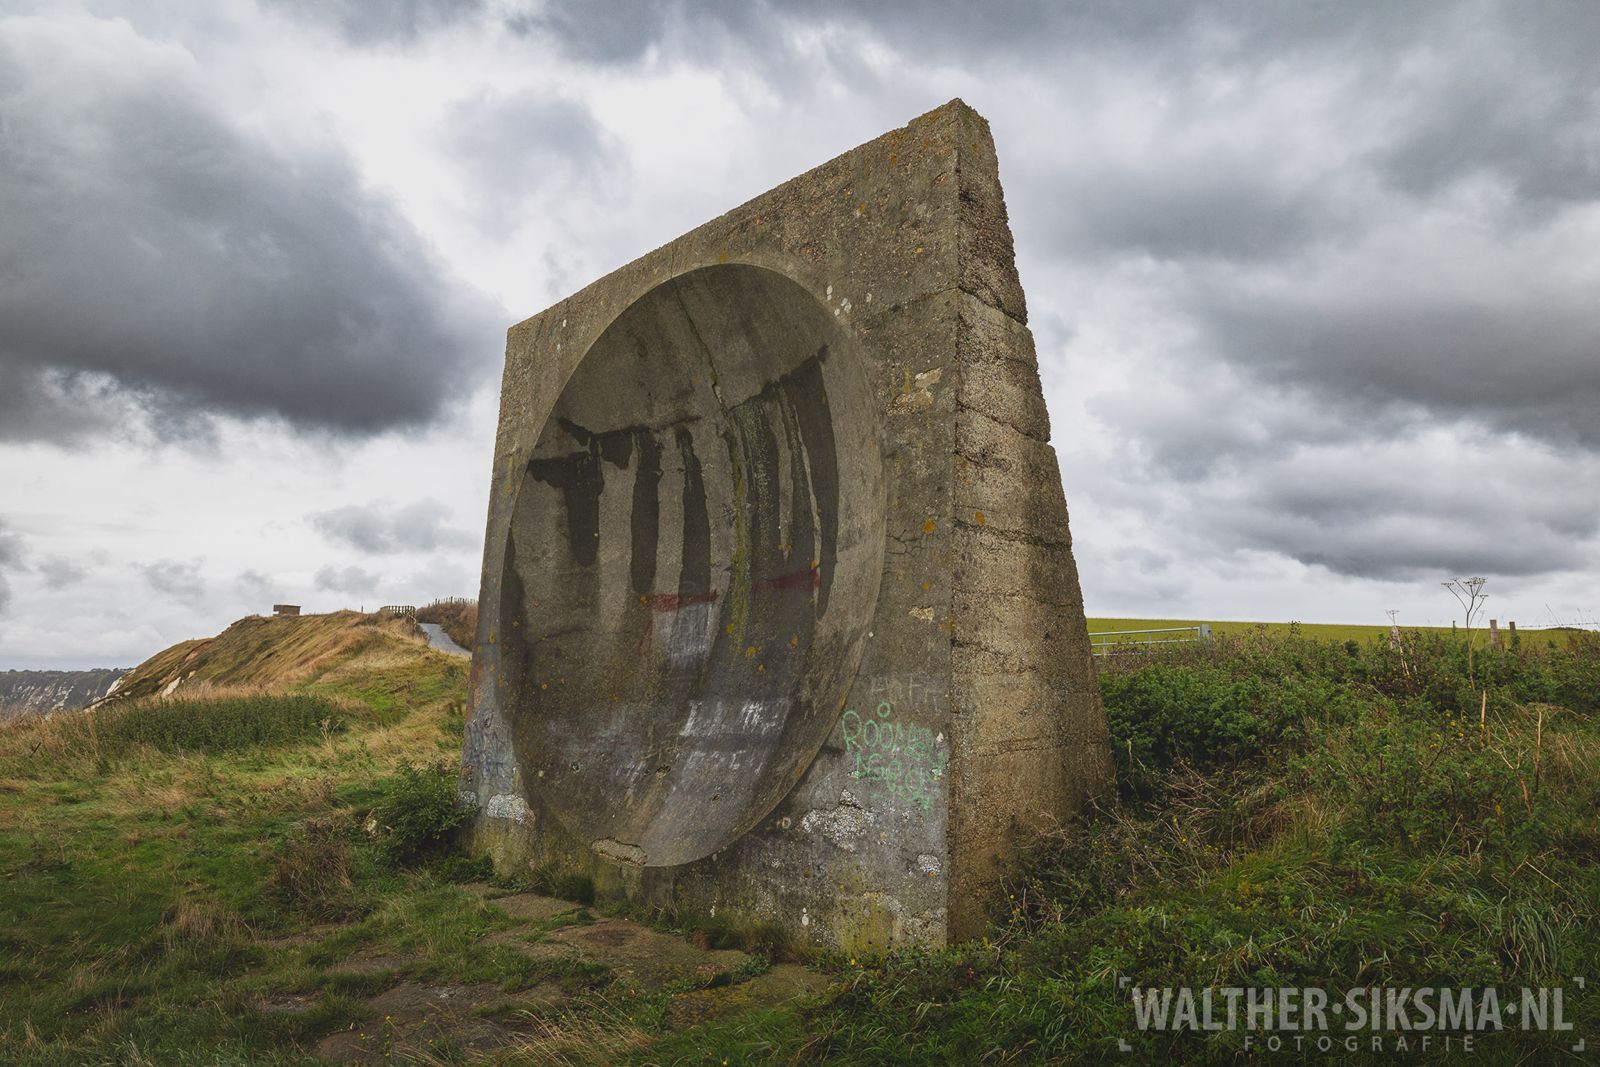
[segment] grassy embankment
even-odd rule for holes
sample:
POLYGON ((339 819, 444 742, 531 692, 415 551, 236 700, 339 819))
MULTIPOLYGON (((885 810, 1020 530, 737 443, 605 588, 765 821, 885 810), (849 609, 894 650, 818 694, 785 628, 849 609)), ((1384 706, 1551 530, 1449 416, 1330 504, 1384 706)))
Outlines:
MULTIPOLYGON (((1478 651, 1471 678, 1461 642, 1413 632, 1401 649, 1257 634, 1105 666, 1101 680, 1118 761, 1119 785, 1087 822, 1034 850, 986 940, 940 952, 813 960, 822 992, 705 1021, 678 1007, 738 987, 768 966, 761 956, 649 988, 602 964, 537 951, 557 926, 594 922, 593 911, 567 911, 529 926, 455 879, 485 875, 431 847, 449 820, 450 778, 405 766, 458 757, 465 666, 371 620, 350 615, 245 621, 218 638, 169 650, 129 681, 134 693, 155 693, 184 678, 173 698, 7 728, 0 743, 0 1061, 21 1064, 305 1062, 320 1040, 374 1060, 402 1047, 382 1006, 400 990, 500 990, 512 998, 475 1009, 520 1036, 480 1050, 450 1034, 415 1056, 431 1062, 902 1063, 1115 1059, 1122 1039, 1138 1061, 1229 1059, 1242 1033, 1179 1038, 1137 1033, 1121 975, 1143 985, 1549 985, 1600 972, 1600 648, 1580 640, 1567 650, 1478 651)), ((1483 1036, 1477 1062, 1541 1061, 1580 1034, 1596 1043, 1600 1005, 1578 995, 1566 1005, 1576 1034, 1483 1036)))
POLYGON ((357 816, 381 804, 383 781, 408 761, 457 760, 466 664, 433 651, 373 617, 342 613, 298 619, 246 619, 215 639, 179 645, 142 666, 124 686, 131 698, 85 713, 8 723, 0 739, 0 1060, 7 1063, 139 1063, 300 1062, 292 1043, 360 1017, 359 976, 326 975, 321 966, 367 940, 394 936, 439 938, 438 950, 462 968, 499 975, 511 961, 464 953, 460 921, 441 917, 453 904, 450 888, 386 862, 381 847, 362 845, 357 816), (361 919, 340 944, 308 950, 291 943, 311 925, 332 919, 361 919), (261 1007, 274 996, 314 995, 315 1007, 305 1013, 274 1013, 261 1007), (296 850, 326 884, 310 895, 294 884, 296 850), (168 702, 149 697, 182 682, 168 702))
MULTIPOLYGON (((1464 642, 1412 631, 1398 651, 1379 640, 1356 645, 1258 633, 1104 666, 1101 679, 1118 765, 1118 789, 1087 822, 1042 845, 1014 876, 1011 896, 988 940, 936 953, 906 953, 845 968, 829 996, 671 1037, 651 1051, 664 1062, 786 1062, 794 1052, 841 1063, 1030 1062, 1235 1062, 1244 1032, 1179 1035, 1137 1032, 1124 976, 1139 986, 1319 986, 1333 991, 1376 986, 1566 986, 1572 1032, 1480 1035, 1474 1063, 1554 1062, 1581 1036, 1592 1049, 1600 1035, 1600 1004, 1571 981, 1600 969, 1600 643, 1580 639, 1564 650, 1478 651, 1470 678, 1464 642)), ((1363 1059, 1336 1050, 1324 1063, 1363 1059)))

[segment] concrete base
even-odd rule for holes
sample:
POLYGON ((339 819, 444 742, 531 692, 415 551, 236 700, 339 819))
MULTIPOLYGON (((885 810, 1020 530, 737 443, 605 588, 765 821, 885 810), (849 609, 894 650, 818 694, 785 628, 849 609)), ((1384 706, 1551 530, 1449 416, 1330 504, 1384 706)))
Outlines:
POLYGON ((673 910, 783 924, 803 940, 862 952, 903 943, 939 944, 980 932, 1001 864, 1030 834, 1065 819, 1107 781, 1109 762, 1061 488, 987 123, 958 100, 801 176, 625 267, 509 331, 461 789, 481 807, 475 842, 504 865, 550 865, 589 872, 602 892, 673 910))

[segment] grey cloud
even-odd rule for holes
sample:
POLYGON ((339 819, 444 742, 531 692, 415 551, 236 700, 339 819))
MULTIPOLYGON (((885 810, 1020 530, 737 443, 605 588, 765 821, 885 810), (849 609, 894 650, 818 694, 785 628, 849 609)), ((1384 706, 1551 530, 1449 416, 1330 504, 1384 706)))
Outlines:
POLYGON ((16 566, 21 564, 23 557, 23 548, 20 536, 10 530, 4 521, 0 521, 0 566, 16 566))
POLYGON ((626 66, 658 57, 664 63, 710 67, 760 79, 795 101, 807 100, 823 82, 847 90, 876 109, 903 119, 908 97, 905 80, 865 59, 849 40, 829 41, 810 36, 804 48, 798 46, 808 31, 834 24, 872 28, 857 21, 855 12, 817 3, 774 3, 769 0, 668 0, 645 4, 622 0, 556 0, 534 5, 505 19, 508 29, 521 36, 555 46, 562 54, 603 66, 626 66))
POLYGON ((357 566, 352 565, 341 568, 326 566, 318 570, 314 577, 317 589, 352 594, 364 594, 376 591, 382 580, 381 576, 357 566))
MULTIPOLYGON (((118 421, 108 413, 118 405, 124 395, 109 377, 67 373, 54 368, 23 367, 0 360, 0 441, 54 440, 60 442, 77 442, 104 432, 118 421)), ((136 413, 128 409, 121 414, 130 416, 136 413)))
POLYGON ((1267 549, 1309 565, 1318 565, 1340 575, 1381 580, 1426 580, 1434 576, 1467 572, 1519 577, 1541 575, 1577 568, 1592 556, 1557 533, 1514 521, 1491 530, 1461 526, 1446 516, 1425 516, 1411 512, 1386 515, 1367 523, 1324 523, 1271 511, 1238 516, 1247 547, 1267 549))
POLYGON ((517 33, 549 35, 567 51, 593 61, 615 63, 637 62, 653 48, 672 50, 673 58, 704 59, 709 37, 737 42, 745 50, 764 45, 759 58, 765 61, 787 31, 830 23, 871 31, 902 52, 967 62, 997 55, 1012 63, 1020 56, 1074 52, 1104 54, 1108 48, 1146 56, 1159 51, 1168 63, 1191 52, 1196 58, 1230 61, 1277 58, 1307 47, 1338 48, 1415 35, 1449 11, 1448 5, 1335 4, 1267 5, 1240 0, 1201 5, 1176 4, 1168 0, 1126 0, 1116 4, 1063 3, 1058 0, 1016 0, 1003 4, 974 4, 964 0, 786 0, 670 0, 644 5, 624 0, 550 0, 513 15, 507 22, 517 33))
POLYGON ((1600 78, 1600 55, 1592 45, 1600 35, 1600 7, 1585 2, 1531 5, 1490 5, 1458 23, 1454 47, 1420 54, 1409 73, 1415 104, 1391 146, 1377 158, 1386 176, 1417 195, 1431 195, 1465 176, 1491 174, 1509 182, 1518 199, 1535 207, 1593 200, 1600 191, 1600 133, 1592 87, 1600 78))
POLYGON ((1273 258, 1334 233, 1343 226, 1309 190, 1283 187, 1270 179, 1256 159, 1237 159, 1204 161, 1199 168, 1179 167, 1160 173, 1147 165, 1077 174, 1066 183, 1056 204, 1058 216, 1050 236, 1086 256, 1105 250, 1136 250, 1158 258, 1273 258))
POLYGON ((548 35, 567 52, 598 63, 626 63, 641 60, 652 48, 672 50, 674 58, 706 59, 708 46, 736 43, 746 52, 759 45, 760 60, 771 61, 791 26, 813 26, 829 21, 874 30, 898 48, 908 51, 954 53, 968 60, 985 51, 1058 47, 1065 42, 1099 45, 1177 35, 1196 20, 1192 13, 1168 3, 1064 4, 1048 0, 1018 0, 1007 4, 977 5, 957 0, 933 2, 860 2, 840 4, 821 0, 667 0, 643 5, 626 0, 551 0, 509 17, 508 24, 517 33, 548 35))
POLYGON ((1264 550, 1352 577, 1383 580, 1424 579, 1447 572, 1513 576, 1533 576, 1582 569, 1600 558, 1600 515, 1572 486, 1600 479, 1600 460, 1575 460, 1538 447, 1475 443, 1436 433, 1425 438, 1406 438, 1308 449, 1262 458, 1243 480, 1224 474, 1185 498, 1195 514, 1191 529, 1205 531, 1222 551, 1264 550))
POLYGON ((474 539, 462 530, 446 525, 452 515, 449 509, 437 500, 425 499, 399 508, 390 508, 381 504, 349 505, 311 515, 307 519, 313 527, 331 540, 364 552, 378 554, 412 551, 423 552, 443 548, 470 547, 474 539))
POLYGON ((46 587, 52 590, 60 590, 81 583, 88 575, 88 570, 75 561, 59 556, 52 556, 41 560, 35 568, 44 581, 46 587))
POLYGON ((298 20, 321 24, 332 29, 354 44, 367 45, 412 41, 428 33, 450 27, 479 15, 486 9, 483 0, 386 0, 376 3, 365 0, 260 0, 266 10, 279 12, 298 20))
POLYGON ((63 440, 137 417, 156 436, 188 436, 210 414, 281 417, 301 425, 357 435, 427 422, 481 379, 499 345, 486 303, 447 274, 407 222, 365 190, 343 153, 330 146, 285 151, 233 126, 170 46, 139 38, 126 23, 68 18, 10 25, 0 37, 0 117, 7 145, 0 162, 0 362, 6 384, 2 438, 63 440))
POLYGON ((185 602, 194 602, 200 600, 206 592, 206 586, 200 575, 200 564, 196 561, 182 561, 167 559, 139 566, 139 570, 149 585, 158 592, 185 602))
POLYGON ((517 212, 528 194, 557 184, 583 188, 585 195, 593 199, 599 189, 625 177, 627 158, 582 101, 533 91, 509 95, 482 92, 458 102, 445 122, 441 139, 451 160, 464 171, 476 190, 475 203, 482 224, 503 230, 507 215, 517 212))
POLYGON ((1515 279, 1496 265, 1487 277, 1462 282, 1441 276, 1396 281, 1391 264, 1374 257, 1350 264, 1346 278, 1311 278, 1254 289, 1219 280, 1194 302, 1193 313, 1208 333, 1216 355, 1277 383, 1309 387, 1348 406, 1373 410, 1400 404, 1415 405, 1440 418, 1475 418, 1496 427, 1559 442, 1580 442, 1589 450, 1600 447, 1600 318, 1593 309, 1593 292, 1584 280, 1531 262, 1515 279))
POLYGON ((594 62, 621 63, 634 61, 675 33, 711 46, 710 37, 768 37, 773 31, 772 9, 762 0, 705 0, 696 4, 673 0, 644 4, 620 0, 554 0, 508 16, 507 27, 520 35, 544 35, 556 41, 564 52, 594 62))
POLYGON ((239 574, 236 580, 237 587, 244 595, 254 600, 262 600, 274 595, 275 582, 271 577, 259 571, 252 569, 247 569, 239 574))
POLYGON ((6 570, 20 569, 23 563, 23 547, 20 537, 9 530, 5 522, 0 519, 0 613, 4 613, 13 597, 6 570))

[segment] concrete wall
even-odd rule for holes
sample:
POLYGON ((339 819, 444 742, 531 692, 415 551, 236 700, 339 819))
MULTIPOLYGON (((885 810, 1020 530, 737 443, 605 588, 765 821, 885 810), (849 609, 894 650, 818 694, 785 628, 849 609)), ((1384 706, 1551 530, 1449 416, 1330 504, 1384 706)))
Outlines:
POLYGON ((1031 833, 1067 817, 1107 780, 1108 761, 1062 494, 987 124, 955 101, 762 196, 614 273, 510 330, 490 506, 462 789, 481 806, 476 842, 506 864, 553 864, 591 872, 604 891, 666 908, 784 924, 806 940, 855 950, 964 937, 980 931, 1000 863, 1031 833))

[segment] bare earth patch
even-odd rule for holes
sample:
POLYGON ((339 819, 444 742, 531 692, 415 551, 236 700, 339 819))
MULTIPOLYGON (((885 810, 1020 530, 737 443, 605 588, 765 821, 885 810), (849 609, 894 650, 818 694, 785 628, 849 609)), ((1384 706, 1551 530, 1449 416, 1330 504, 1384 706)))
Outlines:
POLYGON ((552 985, 513 995, 506 994, 493 985, 438 985, 404 982, 369 1000, 373 1019, 324 1037, 315 1047, 316 1056, 340 1063, 373 1063, 414 1060, 428 1055, 482 1053, 512 1044, 534 1032, 533 1012, 560 1002, 562 993, 552 985))
POLYGON ((734 969, 747 958, 745 953, 735 950, 710 950, 699 948, 684 938, 659 932, 628 920, 611 919, 584 926, 566 927, 549 934, 545 940, 530 949, 534 955, 554 955, 606 964, 617 979, 637 989, 651 991, 681 981, 708 981, 720 973, 734 969))
POLYGON ((491 906, 500 909, 513 918, 526 922, 538 923, 579 910, 579 905, 567 900, 530 893, 522 893, 505 896, 488 898, 487 903, 491 906))
POLYGON ((825 978, 801 966, 793 964, 777 964, 765 973, 741 983, 681 993, 673 997, 667 1008, 667 1023, 674 1030, 687 1029, 713 1019, 780 1004, 793 998, 821 992, 828 984, 825 978))

